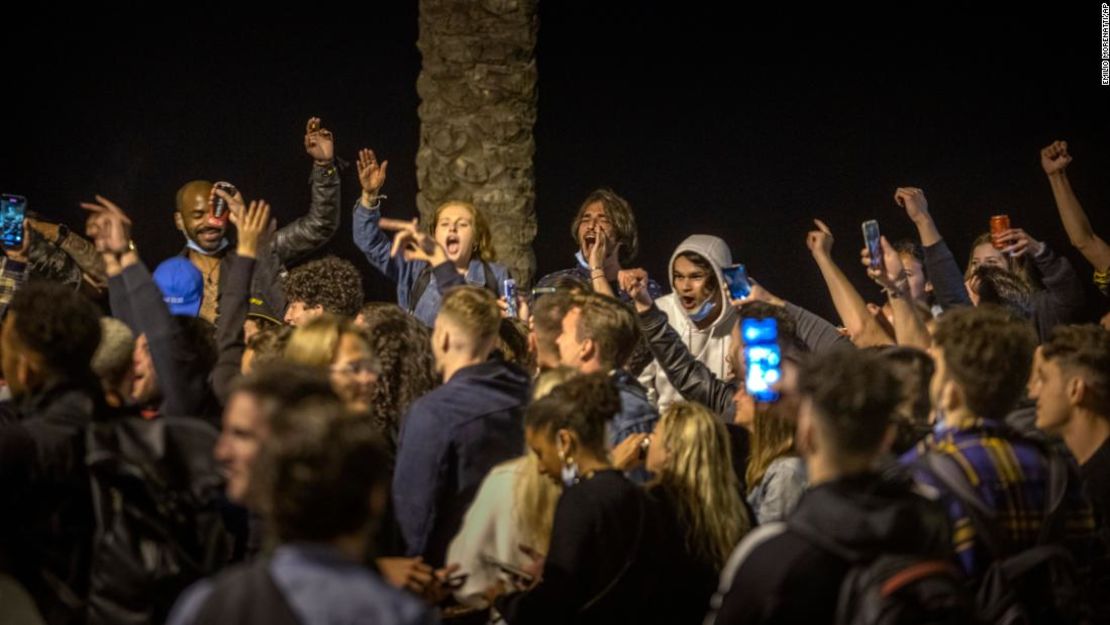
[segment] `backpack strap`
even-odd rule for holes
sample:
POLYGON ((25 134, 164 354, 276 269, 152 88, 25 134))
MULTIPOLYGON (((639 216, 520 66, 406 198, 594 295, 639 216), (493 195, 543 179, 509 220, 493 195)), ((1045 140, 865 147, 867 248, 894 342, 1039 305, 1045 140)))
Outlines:
POLYGON ((983 502, 979 495, 967 479, 961 467, 952 459, 945 455, 934 453, 926 453, 918 464, 936 478, 946 490, 960 502, 968 516, 976 533, 990 552, 1000 559, 1007 555, 1006 540, 997 530, 997 513, 983 502))
MULTIPOLYGON (((413 283, 409 293, 409 298, 408 313, 414 313, 418 303, 429 286, 432 275, 432 270, 431 266, 426 264, 413 283)), ((484 287, 493 292, 495 296, 500 295, 500 291, 497 278, 489 264, 482 260, 484 287)))
POLYGON ((416 307, 429 285, 432 274, 430 265, 425 264, 410 288, 408 304, 408 311, 410 314, 415 312, 416 307))
POLYGON ((497 278, 489 264, 483 260, 482 262, 484 286, 488 289, 496 296, 500 296, 500 287, 497 278))

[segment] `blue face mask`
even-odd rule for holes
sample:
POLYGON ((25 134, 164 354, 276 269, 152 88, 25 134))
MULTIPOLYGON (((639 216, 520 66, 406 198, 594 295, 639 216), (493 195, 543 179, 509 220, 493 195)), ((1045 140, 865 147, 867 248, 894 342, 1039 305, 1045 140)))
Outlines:
POLYGON ((212 251, 206 250, 201 247, 186 235, 186 244, 189 249, 205 256, 213 256, 218 254, 228 247, 229 243, 228 239, 226 237, 222 238, 219 245, 216 250, 212 251))
POLYGON ((585 269, 589 269, 589 265, 585 257, 581 251, 577 251, 575 256, 580 266, 585 269))
POLYGON ((706 300, 698 310, 692 313, 688 313, 688 317, 696 323, 703 321, 714 309, 717 302, 712 298, 706 300))

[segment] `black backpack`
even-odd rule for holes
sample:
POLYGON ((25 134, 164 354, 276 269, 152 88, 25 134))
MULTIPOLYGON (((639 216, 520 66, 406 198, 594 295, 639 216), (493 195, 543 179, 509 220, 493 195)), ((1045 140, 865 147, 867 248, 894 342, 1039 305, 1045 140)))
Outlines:
POLYGON ((199 419, 162 417, 151 421, 130 415, 91 423, 86 436, 86 460, 90 474, 95 525, 88 606, 88 623, 139 624, 164 622, 178 595, 190 584, 222 567, 230 557, 232 541, 224 525, 223 481, 212 454, 219 432, 199 419))
POLYGON ((950 560, 931 558, 922 555, 886 553, 873 557, 857 553, 838 544, 804 525, 788 522, 789 527, 817 546, 850 563, 851 567, 841 582, 834 624, 839 625, 965 625, 976 623, 974 602, 966 590, 962 574, 950 560))
POLYGON ((1041 624, 1065 625, 1090 622, 1090 607, 1078 574, 1073 556, 1060 539, 1061 515, 1069 478, 1066 460, 1042 446, 1048 461, 1048 482, 1045 501, 1045 515, 1037 542, 1034 546, 1021 550, 1009 545, 1004 534, 999 532, 995 511, 985 504, 967 480, 963 470, 952 458, 937 454, 927 454, 923 460, 925 468, 962 504, 971 521, 977 536, 993 559, 978 586, 976 601, 981 619, 985 622, 1000 625, 1041 624))

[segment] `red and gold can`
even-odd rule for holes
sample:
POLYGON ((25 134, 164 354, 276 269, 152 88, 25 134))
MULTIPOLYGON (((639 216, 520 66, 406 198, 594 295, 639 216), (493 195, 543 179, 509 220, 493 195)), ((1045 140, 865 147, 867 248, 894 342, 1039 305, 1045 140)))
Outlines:
POLYGON ((990 221, 990 230, 992 237, 992 244, 996 249, 1001 250, 1006 247, 1005 243, 1001 240, 996 238, 1011 228, 1009 215, 1004 214, 991 216, 990 221))

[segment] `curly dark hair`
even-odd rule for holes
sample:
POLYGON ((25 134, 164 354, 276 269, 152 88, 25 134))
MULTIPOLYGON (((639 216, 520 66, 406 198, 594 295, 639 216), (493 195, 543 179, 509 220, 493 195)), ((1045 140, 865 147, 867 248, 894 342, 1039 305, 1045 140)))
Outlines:
POLYGON ((943 359, 950 377, 961 386, 970 410, 979 417, 1002 420, 1024 393, 1032 365, 1032 359, 1037 342, 1036 334, 1028 320, 1007 309, 991 305, 981 305, 975 308, 959 308, 942 315, 937 322, 933 335, 934 345, 943 351, 943 359))
POLYGON ((308 307, 322 306, 324 312, 351 317, 357 314, 363 302, 363 293, 361 277, 355 265, 332 255, 303 264, 293 269, 285 279, 283 285, 286 297, 290 303, 298 301, 302 302, 308 307))
POLYGON ((620 398, 617 390, 607 374, 594 373, 586 375, 579 375, 552 389, 549 394, 533 402, 526 411, 525 425, 534 431, 543 432, 551 439, 559 429, 567 429, 577 434, 580 445, 602 457, 606 454, 606 425, 620 409, 620 398))
POLYGON ((996 267, 980 266, 971 275, 979 280, 978 292, 980 305, 987 304, 1007 309, 1012 313, 1025 319, 1031 319, 1033 314, 1032 289, 1029 284, 1017 273, 996 267))
POLYGON ((387 486, 388 464, 379 436, 367 421, 347 415, 339 400, 304 400, 275 414, 271 437, 263 447, 258 463, 257 486, 252 486, 279 540, 284 543, 296 541, 324 542, 365 529, 377 511, 372 501, 374 492, 379 491, 383 505, 387 486))
POLYGON ((12 323, 15 336, 21 345, 41 356, 45 367, 55 374, 84 381, 95 379, 91 370, 91 361, 101 339, 100 313, 92 302, 72 289, 55 282, 40 281, 27 283, 15 293, 6 311, 5 323, 12 323))
POLYGON ((893 420, 895 410, 902 398, 902 384, 890 371, 888 361, 874 351, 846 347, 831 350, 813 356, 804 364, 799 383, 800 394, 812 402, 815 415, 825 427, 838 451, 853 455, 862 455, 876 452, 893 420))
POLYGON ((1096 324, 1057 326, 1042 347, 1042 356, 1047 361, 1054 361, 1067 372, 1081 375, 1091 396, 1092 403, 1101 414, 1110 414, 1110 332, 1096 324))
POLYGON ((390 451, 394 449, 401 420, 415 400, 437 386, 438 382, 428 328, 410 314, 398 316, 387 315, 367 326, 365 334, 370 351, 380 364, 380 374, 370 402, 370 418, 390 446, 390 451))

